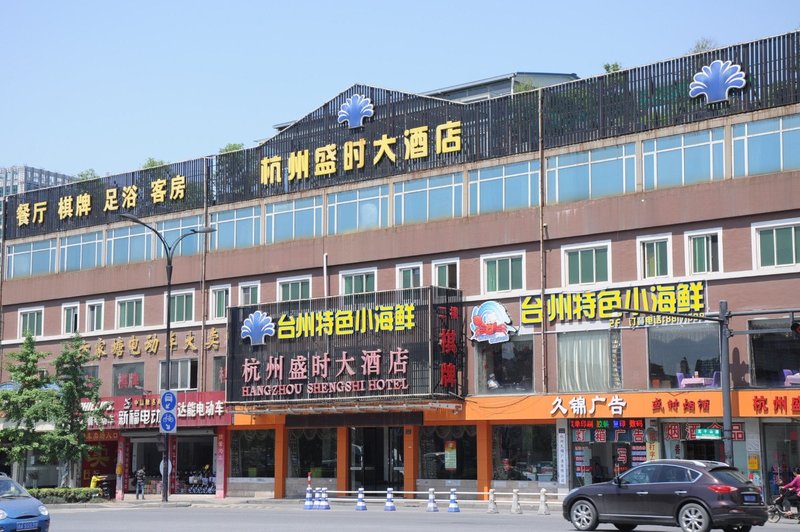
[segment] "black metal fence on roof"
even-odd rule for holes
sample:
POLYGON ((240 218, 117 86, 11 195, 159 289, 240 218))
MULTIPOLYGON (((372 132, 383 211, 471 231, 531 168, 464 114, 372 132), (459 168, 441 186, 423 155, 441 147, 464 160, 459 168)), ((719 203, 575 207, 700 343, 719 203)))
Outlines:
POLYGON ((800 103, 800 31, 774 37, 518 94, 465 104, 357 84, 257 147, 157 168, 8 196, 5 212, 5 239, 10 240, 114 222, 121 211, 143 217, 269 197, 347 183, 352 183, 527 153, 536 154, 539 142, 539 93, 542 97, 544 148, 554 148, 791 104, 800 103), (729 61, 740 66, 747 84, 731 92, 726 102, 707 104, 703 97, 691 98, 688 90, 695 74, 716 60, 729 61), (350 128, 338 122, 339 108, 356 93, 370 98, 375 113, 360 128, 350 128), (436 153, 437 128, 457 125, 460 149, 436 153), (407 135, 416 128, 426 128, 428 156, 408 157, 407 135), (158 202, 153 183, 181 184, 177 176, 185 178, 185 196, 158 202), (333 146, 336 170, 316 174, 316 149, 333 146), (307 152, 307 175, 290 176, 288 160, 293 154, 307 152), (109 208, 109 193, 122 199, 126 187, 137 186, 136 204, 109 208), (351 160, 351 169, 345 169, 346 148, 363 140, 362 166, 351 160), (91 212, 78 216, 65 214, 87 194, 91 197, 91 212), (396 159, 378 154, 377 143, 389 138, 396 159), (265 170, 269 158, 280 159, 273 174, 265 170), (207 179, 207 195, 203 195, 203 178, 207 179))

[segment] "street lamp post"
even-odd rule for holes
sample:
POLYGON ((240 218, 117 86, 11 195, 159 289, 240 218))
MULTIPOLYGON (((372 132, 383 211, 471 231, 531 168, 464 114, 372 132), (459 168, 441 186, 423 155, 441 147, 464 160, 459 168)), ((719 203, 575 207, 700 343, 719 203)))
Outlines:
MULTIPOLYGON (((193 228, 182 234, 170 245, 157 229, 131 214, 124 213, 119 216, 124 219, 146 227, 158 238, 163 247, 166 258, 166 279, 167 293, 166 316, 166 387, 170 390, 171 380, 171 301, 173 261, 174 253, 181 241, 188 236, 199 234, 207 234, 216 230, 210 227, 193 228)), ((164 433, 164 448, 162 454, 162 502, 168 502, 169 486, 169 449, 170 437, 169 433, 164 433)))

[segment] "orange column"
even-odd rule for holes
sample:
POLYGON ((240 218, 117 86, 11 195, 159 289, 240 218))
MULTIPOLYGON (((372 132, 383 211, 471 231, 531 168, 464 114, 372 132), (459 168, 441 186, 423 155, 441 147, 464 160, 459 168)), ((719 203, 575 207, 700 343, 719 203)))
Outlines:
POLYGON ((274 482, 274 498, 286 498, 286 478, 288 474, 288 430, 285 424, 275 425, 275 459, 274 482))
MULTIPOLYGON (((416 491, 416 479, 419 468, 419 426, 404 426, 403 441, 404 453, 403 457, 404 463, 404 484, 403 491, 410 492, 416 491)), ((414 498, 414 495, 407 494, 404 498, 414 498)))
POLYGON ((340 427, 337 427, 337 466, 336 489, 339 491, 344 491, 348 489, 350 466, 350 454, 349 427, 340 427))
MULTIPOLYGON (((476 424, 477 434, 476 438, 477 442, 477 483, 478 491, 487 492, 491 488, 492 472, 492 428, 488 421, 478 421, 476 424)), ((482 498, 486 499, 485 494, 482 498)))

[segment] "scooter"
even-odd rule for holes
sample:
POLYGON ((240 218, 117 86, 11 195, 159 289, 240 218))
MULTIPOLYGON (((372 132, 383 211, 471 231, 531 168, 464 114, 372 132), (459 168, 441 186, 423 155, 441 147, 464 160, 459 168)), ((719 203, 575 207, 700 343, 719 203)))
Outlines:
POLYGON ((787 494, 785 490, 781 489, 780 494, 774 497, 767 509, 769 522, 776 523, 782 518, 793 519, 797 520, 800 524, 800 511, 791 506, 786 511, 785 502, 787 494))

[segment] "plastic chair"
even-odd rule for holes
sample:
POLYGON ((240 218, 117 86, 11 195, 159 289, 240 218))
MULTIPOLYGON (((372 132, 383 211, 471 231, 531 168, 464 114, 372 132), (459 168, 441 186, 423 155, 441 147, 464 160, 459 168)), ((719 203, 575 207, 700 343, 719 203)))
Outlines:
POLYGON ((712 377, 712 387, 721 387, 721 373, 718 371, 714 371, 712 377))
POLYGON ((794 372, 792 370, 788 369, 782 369, 783 373, 784 379, 789 376, 794 374, 794 372))
POLYGON ((677 372, 676 375, 676 377, 679 389, 680 388, 684 388, 683 382, 682 382, 684 378, 684 374, 681 372, 677 372))

